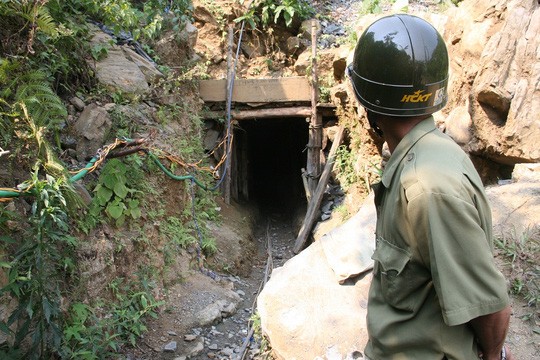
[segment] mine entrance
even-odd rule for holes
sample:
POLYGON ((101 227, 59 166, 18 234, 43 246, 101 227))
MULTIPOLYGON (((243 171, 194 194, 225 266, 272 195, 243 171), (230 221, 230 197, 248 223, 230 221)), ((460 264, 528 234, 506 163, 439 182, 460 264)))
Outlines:
MULTIPOLYGON (((295 251, 299 251, 305 242, 315 219, 331 172, 332 162, 326 162, 327 154, 325 148, 327 139, 324 134, 325 121, 336 121, 335 105, 331 103, 319 103, 317 80, 313 69, 312 80, 305 77, 270 78, 266 79, 204 80, 200 82, 200 94, 207 107, 204 115, 205 119, 227 119, 221 138, 231 139, 231 123, 234 128, 232 146, 227 151, 226 176, 221 188, 223 192, 225 203, 229 205, 231 200, 256 204, 259 209, 287 215, 305 205, 305 217, 295 244, 295 251)), ((328 157, 332 158, 342 137, 344 127, 340 126, 332 142, 328 157)))
POLYGON ((236 157, 233 172, 233 187, 238 189, 237 200, 255 202, 262 211, 277 211, 281 213, 293 211, 299 206, 305 204, 306 197, 301 175, 301 169, 306 167, 306 146, 308 142, 308 125, 305 118, 286 118, 245 120, 241 121, 235 131, 236 157))

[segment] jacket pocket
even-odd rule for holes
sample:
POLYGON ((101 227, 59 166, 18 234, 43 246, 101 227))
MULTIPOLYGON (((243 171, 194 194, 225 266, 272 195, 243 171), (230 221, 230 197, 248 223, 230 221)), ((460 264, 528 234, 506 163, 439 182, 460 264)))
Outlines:
POLYGON ((431 286, 430 276, 428 271, 422 266, 411 261, 412 256, 408 249, 403 249, 379 237, 377 240, 377 246, 372 258, 376 263, 376 276, 380 277, 382 295, 385 301, 392 306, 398 309, 415 312, 423 302, 431 286))

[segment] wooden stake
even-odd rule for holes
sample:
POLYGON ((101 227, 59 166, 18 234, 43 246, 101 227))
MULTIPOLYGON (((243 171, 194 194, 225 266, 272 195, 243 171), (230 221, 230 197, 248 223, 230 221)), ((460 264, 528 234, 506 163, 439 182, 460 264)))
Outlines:
POLYGON ((310 203, 312 194, 309 188, 308 182, 306 174, 306 171, 303 167, 301 170, 301 175, 305 193, 308 204, 310 203))
MULTIPOLYGON (((234 80, 233 51, 233 44, 234 32, 233 27, 231 24, 228 29, 228 46, 227 69, 227 83, 226 102, 228 103, 233 100, 230 96, 232 93, 232 89, 234 80)), ((231 191, 231 176, 233 156, 233 150, 227 147, 227 143, 232 146, 232 141, 225 141, 225 150, 226 154, 229 158, 227 162, 226 161, 227 166, 225 170, 226 172, 223 187, 224 196, 224 200, 227 205, 230 205, 231 191)), ((226 134, 226 135, 232 136, 232 134, 226 134)), ((231 129, 226 129, 232 131, 232 126, 231 129)))
POLYGON ((320 161, 320 153, 322 145, 322 117, 317 114, 318 89, 317 66, 317 62, 316 58, 317 54, 317 21, 312 19, 311 33, 312 51, 311 66, 312 64, 311 75, 311 119, 309 129, 309 141, 307 146, 308 150, 307 161, 307 169, 308 183, 311 194, 315 191, 321 170, 320 161))
POLYGON ((344 131, 344 126, 340 125, 334 139, 328 158, 328 160, 325 166, 322 174, 312 198, 308 206, 307 212, 295 243, 293 250, 296 254, 301 251, 307 239, 315 221, 316 215, 321 203, 324 192, 332 171, 335 160, 335 156, 342 139, 344 131))

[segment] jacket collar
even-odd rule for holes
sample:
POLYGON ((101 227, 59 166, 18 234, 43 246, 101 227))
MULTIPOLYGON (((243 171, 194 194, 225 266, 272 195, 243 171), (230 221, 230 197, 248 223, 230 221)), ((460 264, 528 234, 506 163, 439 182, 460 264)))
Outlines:
POLYGON ((383 185, 388 188, 399 165, 403 159, 409 152, 410 150, 422 137, 436 129, 433 118, 431 115, 430 117, 422 121, 412 128, 398 144, 391 156, 387 164, 383 173, 382 180, 383 185))

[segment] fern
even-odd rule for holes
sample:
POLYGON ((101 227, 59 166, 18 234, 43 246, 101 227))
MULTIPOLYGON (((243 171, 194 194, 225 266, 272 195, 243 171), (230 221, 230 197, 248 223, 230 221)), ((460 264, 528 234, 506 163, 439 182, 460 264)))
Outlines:
POLYGON ((13 109, 12 105, 7 100, 10 91, 8 86, 10 78, 17 70, 19 63, 9 61, 0 57, 0 89, 4 88, 4 91, 0 92, 0 137, 3 145, 6 145, 13 136, 13 120, 19 113, 13 109))
POLYGON ((38 30, 52 37, 57 37, 59 34, 56 23, 49 13, 48 9, 43 5, 47 2, 33 0, 35 1, 26 1, 22 3, 18 1, 13 1, 9 2, 7 8, 5 5, 1 5, 3 15, 12 16, 17 16, 27 21, 26 26, 31 25, 37 25, 38 30))
POLYGON ((46 127, 50 129, 57 129, 59 124, 67 117, 67 112, 66 108, 59 97, 52 89, 45 73, 39 70, 34 70, 15 77, 10 86, 7 86, 0 94, 0 98, 12 98, 14 103, 21 103, 25 105, 30 117, 32 117, 38 127, 46 127))

